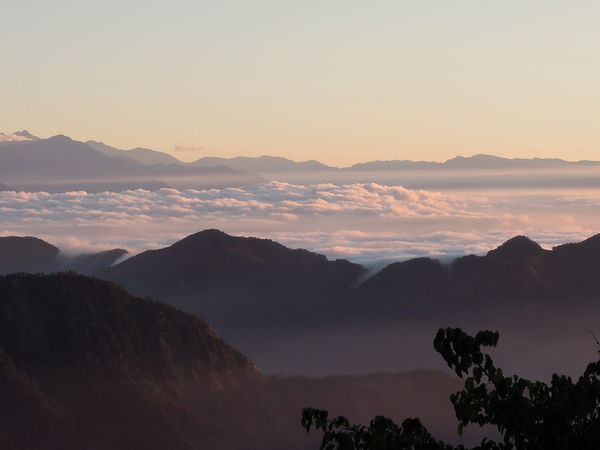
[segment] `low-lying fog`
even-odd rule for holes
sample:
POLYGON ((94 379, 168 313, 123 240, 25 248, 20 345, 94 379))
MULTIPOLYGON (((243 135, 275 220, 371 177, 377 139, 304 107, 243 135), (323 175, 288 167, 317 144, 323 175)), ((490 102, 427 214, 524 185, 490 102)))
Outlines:
POLYGON ((274 339, 269 335, 239 338, 235 334, 222 336, 227 340, 244 349, 264 372, 270 373, 322 375, 335 374, 364 374, 379 371, 405 371, 420 368, 448 369, 440 355, 433 349, 433 340, 438 329, 442 327, 460 327, 473 334, 482 329, 496 330, 500 332, 500 338, 497 348, 488 350, 499 367, 503 368, 507 374, 516 374, 533 379, 548 379, 551 373, 566 374, 575 377, 581 375, 589 362, 597 360, 599 349, 590 331, 600 334, 600 306, 586 311, 560 310, 549 311, 545 314, 535 310, 535 321, 529 313, 525 319, 522 311, 514 311, 514 316, 504 315, 495 319, 468 318, 436 319, 421 321, 407 320, 391 324, 369 325, 348 328, 312 330, 309 334, 290 334, 274 339))
POLYGON ((302 174, 276 174, 287 181, 272 181, 250 186, 203 190, 166 188, 154 191, 140 189, 120 192, 78 192, 57 193, 0 191, 1 234, 34 235, 45 239, 66 250, 92 250, 123 246, 133 252, 167 245, 188 234, 207 228, 217 228, 232 234, 271 238, 291 247, 302 247, 326 254, 329 258, 345 258, 375 267, 390 261, 426 255, 445 259, 464 254, 485 252, 515 234, 526 234, 546 247, 561 243, 580 240, 597 232, 599 219, 595 211, 600 202, 600 173, 594 168, 569 168, 571 169, 535 171, 535 175, 521 171, 504 172, 458 171, 443 170, 422 172, 356 172, 315 173, 311 175, 318 184, 295 184, 291 182, 302 174), (335 182, 321 183, 334 177, 335 182))

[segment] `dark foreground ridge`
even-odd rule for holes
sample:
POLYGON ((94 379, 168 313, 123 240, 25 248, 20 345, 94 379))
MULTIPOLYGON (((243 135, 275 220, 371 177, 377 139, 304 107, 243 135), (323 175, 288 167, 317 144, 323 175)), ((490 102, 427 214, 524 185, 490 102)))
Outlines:
POLYGON ((208 325, 201 320, 161 303, 137 298, 106 282, 81 276, 60 274, 51 276, 15 275, 0 277, 0 427, 0 448, 89 448, 91 442, 96 449, 131 448, 189 449, 188 441, 201 442, 215 433, 214 424, 203 424, 204 414, 196 418, 187 411, 191 406, 188 396, 193 396, 197 401, 215 391, 238 385, 259 376, 257 369, 248 359, 221 340, 208 325))
POLYGON ((308 403, 348 414, 356 420, 364 420, 380 411, 397 419, 417 415, 441 436, 454 436, 454 419, 446 398, 460 386, 456 378, 437 371, 319 378, 262 376, 251 361, 222 341, 204 321, 159 302, 135 297, 105 281, 73 274, 39 275, 18 275, 0 276, 0 448, 13 450, 148 449, 221 449, 313 449, 318 446, 316 437, 305 434, 299 423, 300 410, 308 403))

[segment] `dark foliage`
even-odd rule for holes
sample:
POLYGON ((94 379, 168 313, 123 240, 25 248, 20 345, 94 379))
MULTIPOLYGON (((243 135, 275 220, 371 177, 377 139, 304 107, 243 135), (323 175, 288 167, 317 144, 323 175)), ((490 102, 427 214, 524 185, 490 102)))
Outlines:
MULTIPOLYGON (((459 377, 464 379, 464 389, 450 396, 459 423, 458 428, 460 434, 468 424, 489 425, 497 428, 502 437, 501 443, 485 439, 474 449, 489 450, 546 450, 597 449, 600 444, 600 362, 590 363, 581 377, 575 382, 569 377, 554 374, 549 383, 528 380, 515 375, 511 377, 505 376, 502 369, 496 367, 491 357, 482 351, 482 347, 495 347, 499 337, 498 332, 481 331, 473 337, 458 328, 447 328, 438 330, 433 346, 459 377)), ((378 450, 439 450, 464 449, 463 446, 451 446, 432 437, 418 419, 407 419, 399 426, 389 419, 381 416, 375 417, 368 426, 353 425, 343 416, 330 419, 327 411, 310 408, 304 408, 302 416, 302 425, 308 431, 313 427, 324 432, 321 449, 330 450, 338 449, 343 450, 365 449, 378 450)))

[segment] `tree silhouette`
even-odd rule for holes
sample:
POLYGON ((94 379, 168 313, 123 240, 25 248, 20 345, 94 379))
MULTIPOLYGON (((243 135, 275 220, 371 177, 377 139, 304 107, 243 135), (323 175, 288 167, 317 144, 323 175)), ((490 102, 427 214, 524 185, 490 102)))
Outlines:
MULTIPOLYGON (((433 342, 435 349, 460 378, 464 379, 464 389, 450 396, 458 422, 459 435, 468 424, 489 425, 496 427, 502 437, 502 442, 485 439, 473 450, 582 450, 600 448, 600 362, 591 363, 575 383, 570 377, 553 374, 550 383, 528 380, 515 375, 510 377, 505 376, 502 369, 496 367, 491 357, 482 351, 482 347, 496 347, 500 334, 490 331, 481 331, 472 337, 459 328, 439 329, 433 342)), ((321 450, 353 450, 358 449, 381 450, 465 450, 464 445, 454 446, 435 439, 417 419, 407 419, 399 425, 381 415, 372 419, 368 426, 352 424, 343 416, 330 419, 327 411, 313 408, 304 408, 302 415, 302 425, 309 432, 312 426, 323 432, 321 450)))

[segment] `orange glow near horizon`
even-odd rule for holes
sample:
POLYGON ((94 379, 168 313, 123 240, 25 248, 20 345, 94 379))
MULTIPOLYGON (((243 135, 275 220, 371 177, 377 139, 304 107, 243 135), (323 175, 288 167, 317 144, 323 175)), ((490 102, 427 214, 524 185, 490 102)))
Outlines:
POLYGON ((65 134, 79 140, 100 140, 118 148, 146 147, 164 151, 189 162, 204 156, 278 155, 297 160, 315 159, 339 167, 369 160, 409 159, 442 161, 458 155, 485 153, 508 157, 558 157, 566 159, 599 159, 600 128, 596 125, 600 102, 600 62, 593 55, 600 53, 600 5, 596 2, 473 2, 468 0, 407 2, 384 0, 373 5, 362 2, 245 2, 233 0, 220 3, 179 0, 176 8, 167 4, 150 6, 138 0, 92 4, 61 0, 33 9, 16 1, 2 7, 3 16, 11 18, 0 31, 3 55, 0 131, 7 133, 25 128, 41 136, 65 134))

